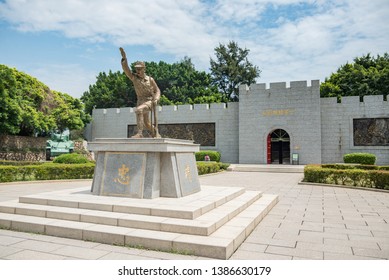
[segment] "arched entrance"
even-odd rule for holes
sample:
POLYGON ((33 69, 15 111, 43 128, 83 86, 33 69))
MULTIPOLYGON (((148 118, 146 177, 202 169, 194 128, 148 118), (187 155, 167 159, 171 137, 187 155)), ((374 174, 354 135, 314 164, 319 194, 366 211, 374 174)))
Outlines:
POLYGON ((268 135, 267 140, 267 164, 290 164, 290 139, 289 135, 285 130, 281 129, 275 129, 268 135))

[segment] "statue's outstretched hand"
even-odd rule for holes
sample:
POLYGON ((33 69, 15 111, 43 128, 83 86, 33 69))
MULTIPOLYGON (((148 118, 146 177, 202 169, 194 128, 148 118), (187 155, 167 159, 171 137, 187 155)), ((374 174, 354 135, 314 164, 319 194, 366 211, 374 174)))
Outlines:
POLYGON ((125 61, 126 57, 126 54, 123 48, 121 47, 119 48, 121 53, 122 59, 124 59, 125 61))

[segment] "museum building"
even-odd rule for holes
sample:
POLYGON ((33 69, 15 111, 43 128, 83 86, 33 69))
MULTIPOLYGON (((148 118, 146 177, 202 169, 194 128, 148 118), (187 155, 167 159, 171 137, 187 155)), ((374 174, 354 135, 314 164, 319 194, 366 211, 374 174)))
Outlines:
MULTIPOLYGON (((217 150, 222 154, 222 162, 252 164, 299 164, 322 163, 343 163, 343 155, 348 153, 367 152, 377 155, 377 164, 389 165, 389 101, 381 95, 358 97, 360 96, 342 97, 341 101, 336 98, 320 98, 320 80, 312 80, 309 85, 307 81, 292 81, 289 86, 285 82, 265 84, 241 85, 239 89, 239 102, 215 104, 203 104, 168 106, 160 106, 158 110, 159 131, 162 137, 194 140, 202 150, 217 150)), ((94 109, 91 123, 87 126, 86 133, 87 140, 92 142, 97 138, 129 138, 136 133, 136 119, 135 108, 120 108, 94 109)))

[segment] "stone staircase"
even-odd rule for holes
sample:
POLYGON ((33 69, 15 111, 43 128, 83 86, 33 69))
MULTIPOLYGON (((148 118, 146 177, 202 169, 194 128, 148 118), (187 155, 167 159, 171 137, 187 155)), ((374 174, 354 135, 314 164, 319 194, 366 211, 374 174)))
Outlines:
POLYGON ((97 242, 116 245, 140 247, 155 250, 183 253, 212 258, 223 259, 228 259, 254 229, 263 218, 278 201, 278 196, 263 194, 257 191, 247 191, 243 188, 202 186, 202 191, 182 198, 174 198, 136 199, 119 197, 97 196, 91 194, 89 188, 83 188, 45 193, 20 197, 19 200, 0 202, 0 227, 8 229, 97 242))

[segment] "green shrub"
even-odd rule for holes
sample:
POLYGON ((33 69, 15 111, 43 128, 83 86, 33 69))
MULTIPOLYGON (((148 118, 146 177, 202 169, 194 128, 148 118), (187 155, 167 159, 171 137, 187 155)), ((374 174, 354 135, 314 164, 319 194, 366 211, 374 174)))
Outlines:
POLYGON ((348 180, 349 180, 348 173, 348 171, 351 169, 335 169, 337 170, 333 170, 331 175, 330 180, 337 184, 345 185, 348 180))
POLYGON ((328 168, 328 165, 323 165, 327 168, 323 168, 319 165, 307 165, 304 169, 304 182, 329 183, 347 185, 357 186, 362 187, 384 189, 389 189, 389 170, 386 170, 386 165, 384 168, 378 167, 374 169, 370 168, 358 168, 361 166, 359 165, 351 169, 346 167, 345 169, 333 168, 328 168))
POLYGON ((19 166, 0 166, 0 182, 26 181, 33 180, 47 180, 70 179, 88 179, 93 178, 94 170, 95 165, 93 163, 81 164, 59 164, 48 163, 39 165, 19 166))
POLYGON ((221 170, 227 170, 230 165, 231 164, 225 163, 219 163, 221 162, 218 163, 221 170))
POLYGON ((220 162, 221 154, 219 152, 210 150, 204 150, 195 153, 196 161, 203 161, 205 160, 205 156, 208 155, 210 157, 210 161, 220 162))
POLYGON ((53 160, 53 163, 66 164, 77 164, 88 163, 89 161, 86 157, 80 154, 74 153, 70 153, 72 154, 64 154, 57 157, 53 160))
POLYGON ((320 167, 322 166, 318 165, 306 165, 304 169, 304 181, 309 182, 324 183, 328 183, 328 180, 332 173, 332 169, 325 169, 320 167))
POLYGON ((212 173, 216 173, 216 172, 220 171, 220 167, 218 163, 214 162, 197 162, 197 164, 198 174, 201 175, 212 173))
POLYGON ((228 168, 229 164, 217 162, 197 162, 198 175, 202 175, 211 173, 215 173, 220 171, 225 170, 228 168))
POLYGON ((38 166, 36 169, 35 178, 37 180, 47 180, 70 179, 88 179, 93 178, 94 170, 95 165, 91 163, 85 164, 56 164, 48 165, 50 164, 38 166))
POLYGON ((370 179, 374 187, 380 189, 385 189, 389 190, 389 171, 380 170, 378 171, 371 171, 370 174, 370 179))
POLYGON ((386 166, 369 165, 353 164, 322 164, 321 167, 323 168, 327 168, 341 170, 351 169, 370 170, 385 170, 386 166))
POLYGON ((12 166, 0 166, 0 182, 11 182, 16 181, 16 179, 18 175, 18 167, 12 166))
POLYGON ((376 160, 376 156, 374 154, 364 153, 353 153, 349 154, 345 154, 343 157, 344 162, 347 163, 361 164, 370 165, 374 165, 376 160))
POLYGON ((341 170, 348 169, 355 169, 355 165, 345 164, 322 164, 321 167, 324 168, 337 169, 341 170))
POLYGON ((45 163, 46 162, 32 161, 22 161, 4 160, 0 160, 0 167, 1 165, 14 166, 31 165, 40 165, 45 163))
POLYGON ((380 168, 379 166, 375 165, 357 165, 355 168, 362 170, 379 170, 380 168))
POLYGON ((366 172, 361 172, 361 170, 356 169, 354 170, 350 170, 347 174, 349 177, 352 185, 354 186, 358 186, 365 175, 366 172))

